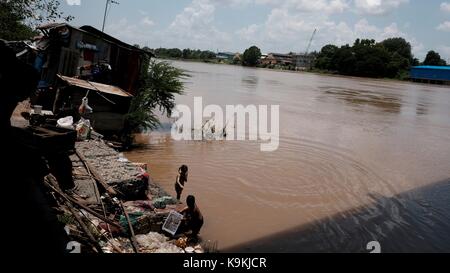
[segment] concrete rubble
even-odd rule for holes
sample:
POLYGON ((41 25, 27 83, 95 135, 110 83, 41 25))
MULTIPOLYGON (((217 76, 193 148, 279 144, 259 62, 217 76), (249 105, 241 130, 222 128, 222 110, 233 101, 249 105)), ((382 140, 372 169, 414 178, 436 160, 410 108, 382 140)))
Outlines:
POLYGON ((113 187, 121 193, 126 200, 136 200, 145 198, 148 187, 148 177, 145 176, 145 171, 130 162, 113 149, 109 147, 101 141, 84 141, 82 142, 77 142, 75 146, 77 153, 85 159, 87 164, 97 171, 98 175, 109 185, 113 187))

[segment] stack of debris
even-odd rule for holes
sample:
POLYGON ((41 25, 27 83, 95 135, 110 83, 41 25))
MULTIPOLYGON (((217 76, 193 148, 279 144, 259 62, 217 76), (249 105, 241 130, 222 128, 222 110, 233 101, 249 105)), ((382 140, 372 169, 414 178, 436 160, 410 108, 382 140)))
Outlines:
POLYGON ((101 140, 89 140, 75 143, 75 153, 71 155, 73 180, 75 187, 67 191, 62 190, 56 178, 52 175, 47 175, 45 184, 54 197, 57 205, 55 208, 58 213, 60 221, 66 226, 66 230, 71 238, 82 246, 81 251, 85 252, 126 253, 175 253, 192 252, 203 253, 201 245, 189 245, 184 235, 173 236, 163 231, 163 226, 170 213, 180 209, 181 204, 168 194, 159 186, 151 181, 146 171, 146 167, 129 161, 101 140))
MULTIPOLYGON (((151 181, 145 164, 132 163, 102 140, 93 140, 77 141, 77 130, 57 127, 53 124, 49 124, 48 119, 43 119, 42 124, 14 128, 15 137, 41 162, 36 162, 45 176, 44 185, 59 220, 64 226, 71 240, 68 248, 73 247, 73 252, 120 253, 128 253, 181 252, 185 251, 190 252, 194 246, 186 244, 181 244, 176 240, 180 235, 175 236, 162 230, 170 213, 181 209, 180 204, 159 186, 151 181)), ((202 252, 201 247, 197 245, 196 252, 202 252)))

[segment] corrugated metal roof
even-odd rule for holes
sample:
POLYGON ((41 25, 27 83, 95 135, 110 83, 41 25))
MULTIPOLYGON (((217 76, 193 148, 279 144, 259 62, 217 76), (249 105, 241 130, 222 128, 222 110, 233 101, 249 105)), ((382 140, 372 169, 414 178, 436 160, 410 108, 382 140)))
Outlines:
POLYGON ((64 26, 83 32, 89 33, 111 43, 117 44, 129 50, 137 51, 148 55, 152 57, 155 57, 154 53, 146 51, 126 43, 99 30, 91 26, 83 26, 79 28, 70 25, 66 23, 51 22, 51 23, 44 24, 37 27, 37 29, 44 31, 46 31, 50 29, 58 28, 64 26))
POLYGON ((52 22, 50 23, 44 24, 37 27, 37 29, 50 29, 59 27, 64 26, 69 26, 69 25, 65 23, 52 22))
POLYGON ((63 76, 58 74, 58 77, 72 86, 76 86, 82 88, 97 91, 104 93, 120 96, 125 97, 133 97, 131 94, 118 87, 99 83, 89 81, 70 77, 63 76))
POLYGON ((423 65, 425 66, 415 66, 411 68, 418 69, 429 69, 446 70, 450 70, 450 66, 427 66, 423 65))

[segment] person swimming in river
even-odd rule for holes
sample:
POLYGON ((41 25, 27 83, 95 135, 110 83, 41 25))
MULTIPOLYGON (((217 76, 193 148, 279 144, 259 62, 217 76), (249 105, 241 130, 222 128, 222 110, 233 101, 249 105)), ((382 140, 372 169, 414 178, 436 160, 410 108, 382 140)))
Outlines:
POLYGON ((177 195, 177 200, 180 201, 181 195, 183 191, 186 181, 187 183, 188 173, 188 167, 185 165, 183 165, 179 168, 177 177, 176 179, 175 188, 177 195))
POLYGON ((182 222, 180 227, 183 232, 191 231, 191 238, 197 241, 199 232, 203 225, 204 221, 203 216, 195 202, 195 196, 189 195, 186 200, 187 207, 180 211, 183 216, 182 222))

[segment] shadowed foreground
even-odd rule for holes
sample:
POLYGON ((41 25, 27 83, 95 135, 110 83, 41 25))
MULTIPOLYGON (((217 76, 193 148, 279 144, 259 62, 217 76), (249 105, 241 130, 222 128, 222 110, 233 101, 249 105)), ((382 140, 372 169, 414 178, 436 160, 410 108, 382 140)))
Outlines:
POLYGON ((448 193, 450 192, 450 179, 449 179, 388 198, 381 196, 373 196, 374 200, 370 205, 357 208, 331 217, 252 241, 248 242, 223 250, 223 252, 283 252, 287 253, 320 252, 369 252, 366 248, 368 242, 376 240, 380 243, 382 252, 450 252, 450 205, 448 193))

